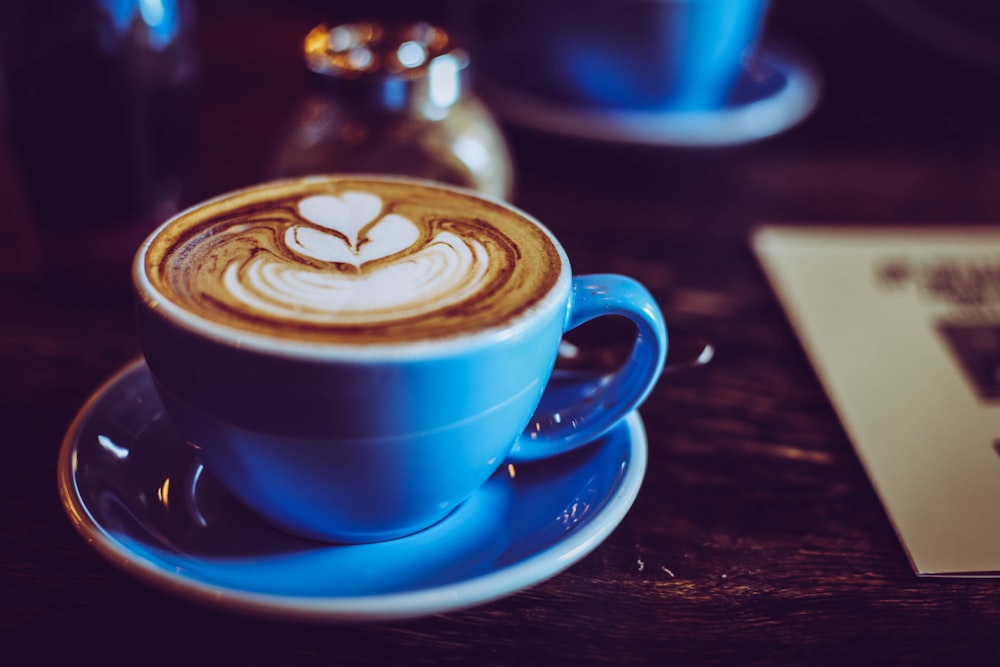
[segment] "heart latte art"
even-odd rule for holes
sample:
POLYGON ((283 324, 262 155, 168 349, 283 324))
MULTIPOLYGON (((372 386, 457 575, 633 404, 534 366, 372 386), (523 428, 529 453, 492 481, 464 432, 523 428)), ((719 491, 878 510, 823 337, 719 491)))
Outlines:
POLYGON ((333 177, 276 183, 235 193, 184 213, 163 227, 149 242, 143 267, 152 285, 172 303, 197 316, 233 328, 285 338, 340 342, 389 342, 438 338, 499 326, 529 308, 554 287, 562 270, 560 255, 547 235, 512 209, 456 191, 403 181, 333 177))

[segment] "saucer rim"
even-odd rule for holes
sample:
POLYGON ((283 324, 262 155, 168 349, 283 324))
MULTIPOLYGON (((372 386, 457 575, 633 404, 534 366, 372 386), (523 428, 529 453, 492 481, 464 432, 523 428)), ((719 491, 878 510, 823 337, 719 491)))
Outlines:
POLYGON ((76 454, 79 437, 110 390, 135 374, 149 372, 141 356, 122 367, 102 383, 82 405, 67 430, 60 448, 57 480, 61 504, 78 534, 103 557, 128 574, 160 590, 210 607, 226 609, 245 614, 308 621, 392 621, 454 611, 486 603, 522 590, 553 577, 584 558, 600 545, 621 522, 636 499, 646 472, 648 457, 648 444, 644 424, 638 412, 633 411, 622 421, 628 432, 628 466, 619 482, 609 488, 605 506, 581 527, 571 529, 560 539, 531 555, 487 573, 456 582, 420 589, 370 595, 333 596, 316 598, 262 593, 212 585, 165 568, 130 549, 129 545, 108 533, 90 511, 80 493, 76 480, 76 454))
POLYGON ((783 46, 763 48, 757 58, 785 75, 787 83, 774 94, 725 109, 699 111, 616 109, 577 106, 546 100, 529 92, 488 79, 481 79, 477 86, 485 99, 501 119, 518 126, 554 136, 616 144, 676 148, 726 148, 757 142, 787 131, 807 118, 817 108, 822 92, 822 78, 817 67, 798 50, 783 46))

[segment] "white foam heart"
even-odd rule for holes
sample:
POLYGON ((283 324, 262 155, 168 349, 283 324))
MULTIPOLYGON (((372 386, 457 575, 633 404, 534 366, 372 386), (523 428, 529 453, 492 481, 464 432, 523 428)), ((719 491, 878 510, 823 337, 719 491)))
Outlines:
POLYGON ((314 224, 342 233, 354 249, 358 246, 358 235, 362 228, 376 219, 382 209, 382 202, 379 196, 370 193, 349 191, 344 193, 339 197, 328 195, 317 195, 304 198, 297 205, 301 216, 314 224))
POLYGON ((365 262, 390 256, 411 246, 421 235, 412 221, 397 214, 388 214, 373 224, 383 207, 381 199, 376 195, 360 192, 345 192, 339 197, 320 195, 305 198, 298 205, 300 215, 316 225, 337 232, 340 236, 311 227, 296 225, 286 230, 285 241, 288 248, 298 254, 322 261, 346 263, 359 267, 365 262))
POLYGON ((376 259, 386 257, 406 249, 418 240, 420 233, 415 224, 406 217, 396 214, 389 214, 377 222, 368 232, 365 239, 361 241, 358 250, 358 256, 362 263, 376 259))

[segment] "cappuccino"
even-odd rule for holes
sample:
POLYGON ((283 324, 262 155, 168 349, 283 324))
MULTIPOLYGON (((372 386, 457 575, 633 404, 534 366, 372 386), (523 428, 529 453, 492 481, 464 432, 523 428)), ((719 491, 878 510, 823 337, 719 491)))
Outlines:
POLYGON ((632 279, 610 273, 572 277, 570 263, 555 237, 529 216, 502 202, 430 182, 383 176, 319 176, 266 184, 216 198, 169 219, 139 248, 133 267, 138 329, 149 373, 171 421, 206 466, 234 496, 279 527, 299 536, 342 542, 369 542, 409 535, 446 517, 505 462, 541 459, 574 449, 604 434, 640 404, 658 378, 668 343, 662 316, 648 291, 632 279), (593 319, 623 315, 637 326, 632 352, 620 368, 595 384, 585 375, 555 386, 555 399, 542 401, 564 333, 593 319))
POLYGON ((276 182, 226 195, 176 216, 150 238, 138 269, 164 299, 197 318, 229 329, 288 340, 350 344, 393 343, 439 339, 504 327, 545 297, 559 281, 563 268, 560 252, 545 230, 508 206, 457 190, 427 183, 381 177, 328 176, 276 182))

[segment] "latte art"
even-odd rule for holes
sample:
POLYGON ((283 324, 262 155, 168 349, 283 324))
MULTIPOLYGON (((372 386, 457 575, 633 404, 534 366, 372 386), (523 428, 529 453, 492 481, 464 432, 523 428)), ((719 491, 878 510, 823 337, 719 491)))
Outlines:
POLYGON ((332 231, 297 224, 288 228, 283 239, 287 248, 300 257, 318 261, 350 264, 358 270, 329 271, 261 253, 242 264, 237 260, 231 261, 224 272, 224 285, 233 297, 252 311, 311 324, 368 324, 418 316, 468 299, 486 287, 489 259, 486 249, 477 239, 464 239, 444 230, 414 251, 405 252, 419 242, 420 232, 412 221, 393 213, 377 220, 382 204, 378 197, 366 193, 346 192, 341 199, 328 196, 314 196, 299 203, 298 210, 306 219, 332 231), (367 225, 372 225, 364 238, 359 233, 367 225), (370 268, 372 261, 387 260, 370 268))
POLYGON ((458 192, 394 181, 330 178, 283 182, 238 193, 181 215, 150 240, 144 266, 151 283, 173 303, 198 316, 226 326, 279 337, 342 342, 384 342, 438 338, 500 325, 527 309, 555 285, 562 269, 559 254, 546 234, 508 208, 458 192))

